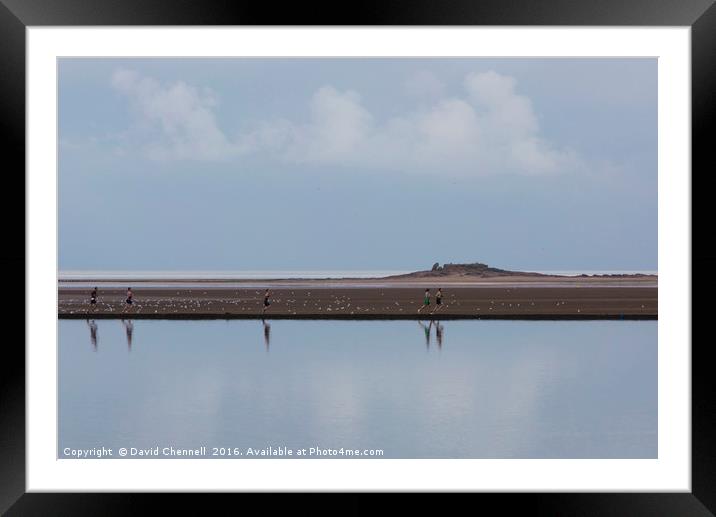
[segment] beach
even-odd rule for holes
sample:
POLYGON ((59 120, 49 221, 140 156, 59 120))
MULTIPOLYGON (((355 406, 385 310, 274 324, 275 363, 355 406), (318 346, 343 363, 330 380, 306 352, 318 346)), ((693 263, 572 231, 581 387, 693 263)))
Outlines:
POLYGON ((91 287, 65 282, 58 288, 58 317, 63 318, 117 318, 195 319, 206 318, 229 319, 441 319, 658 319, 658 291, 656 277, 601 278, 595 277, 540 277, 535 279, 523 278, 502 278, 479 281, 456 278, 433 281, 369 279, 239 281, 231 282, 220 281, 138 282, 132 285, 134 303, 130 307, 125 303, 126 287, 98 285, 98 303, 92 306, 89 302, 91 287), (425 288, 431 289, 430 305, 421 309, 425 288), (270 306, 263 312, 263 300, 266 288, 270 289, 270 306), (442 305, 438 308, 435 302, 436 287, 442 287, 442 305))

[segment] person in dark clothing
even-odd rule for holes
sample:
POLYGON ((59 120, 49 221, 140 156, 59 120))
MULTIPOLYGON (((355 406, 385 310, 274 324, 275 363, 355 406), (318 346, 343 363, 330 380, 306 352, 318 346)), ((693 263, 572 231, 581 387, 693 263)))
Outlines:
POLYGON ((267 311, 266 310, 270 305, 270 293, 269 289, 266 289, 264 296, 262 313, 263 312, 267 311))
POLYGON ((437 292, 435 296, 436 305, 434 310, 432 311, 433 313, 437 311, 442 308, 442 293, 441 288, 438 288, 437 292))

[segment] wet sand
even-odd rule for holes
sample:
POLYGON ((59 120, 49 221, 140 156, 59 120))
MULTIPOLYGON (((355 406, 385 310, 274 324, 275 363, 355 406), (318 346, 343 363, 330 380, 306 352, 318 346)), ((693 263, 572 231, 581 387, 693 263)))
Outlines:
POLYGON ((337 285, 321 281, 299 282, 280 284, 271 283, 271 306, 262 313, 264 289, 252 282, 252 287, 221 286, 209 284, 196 288, 133 286, 134 303, 131 307, 125 304, 126 289, 100 288, 97 305, 89 304, 89 289, 61 286, 58 293, 58 317, 63 318, 118 318, 196 319, 205 318, 231 319, 235 318, 349 319, 658 319, 658 289, 654 280, 627 285, 619 282, 560 282, 555 284, 525 283, 507 283, 503 285, 443 282, 443 305, 437 310, 435 303, 435 286, 431 290, 431 306, 422 309, 424 287, 420 284, 394 282, 376 286, 366 282, 351 284, 344 281, 337 285))

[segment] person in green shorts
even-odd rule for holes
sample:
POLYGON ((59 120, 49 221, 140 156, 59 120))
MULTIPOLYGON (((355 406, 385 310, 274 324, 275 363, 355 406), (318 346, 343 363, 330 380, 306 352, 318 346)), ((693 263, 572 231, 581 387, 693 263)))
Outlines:
POLYGON ((430 293, 429 289, 426 289, 424 295, 424 300, 423 304, 418 311, 420 313, 424 308, 429 307, 430 303, 430 293))

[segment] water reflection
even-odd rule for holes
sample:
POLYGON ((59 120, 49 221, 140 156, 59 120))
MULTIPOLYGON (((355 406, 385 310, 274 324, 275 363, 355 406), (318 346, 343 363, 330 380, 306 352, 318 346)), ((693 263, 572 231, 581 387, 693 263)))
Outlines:
POLYGON ((93 320, 87 320, 87 324, 90 329, 90 335, 91 345, 96 352, 97 348, 97 333, 98 327, 95 321, 93 320))
POLYGON ((435 335, 438 349, 442 350, 443 340, 444 326, 438 321, 430 320, 429 324, 427 325, 421 321, 418 321, 418 323, 424 331, 426 347, 429 351, 431 339, 431 330, 434 325, 435 329, 435 335))
POLYGON ((422 321, 418 321, 418 324, 423 328, 425 336, 426 347, 428 350, 430 346, 431 332, 430 333, 431 329, 433 323, 431 319, 429 325, 425 325, 422 321))
POLYGON ((442 347, 443 341, 443 334, 444 326, 439 323, 441 322, 437 321, 435 323, 435 329, 437 344, 439 349, 443 348, 442 347))
POLYGON ((269 351, 270 341, 270 335, 271 327, 269 323, 262 319, 263 329, 264 333, 264 337, 265 347, 267 352, 269 351))
POLYGON ((387 458, 655 458, 658 451, 657 322, 601 321, 557 322, 511 321, 420 321, 420 337, 415 331, 416 321, 336 321, 268 320, 263 322, 140 320, 125 317, 140 333, 139 349, 128 353, 128 321, 118 326, 116 321, 104 323, 102 353, 92 351, 98 339, 97 323, 91 320, 61 320, 58 325, 58 454, 66 447, 123 447, 130 442, 141 448, 155 447, 158 441, 189 449, 199 441, 241 447, 283 444, 295 450, 306 446, 381 448, 387 458), (446 346, 446 326, 450 326, 450 348, 446 346), (94 345, 86 348, 88 327, 94 345), (423 342, 436 345, 423 352, 423 342), (268 324, 279 329, 272 336, 268 324))
MULTIPOLYGON (((86 320, 86 323, 89 328, 90 332, 90 340, 93 350, 96 351, 98 350, 98 326, 95 320, 86 320)), ((132 320, 126 320, 122 319, 121 322, 125 329, 126 341, 129 352, 131 350, 133 337, 134 325, 132 320)))
POLYGON ((134 328, 132 320, 126 320, 122 319, 121 321, 125 328, 128 350, 131 351, 132 341, 133 332, 134 328))
MULTIPOLYGON (((435 327, 435 338, 439 350, 441 350, 444 342, 444 325, 438 320, 430 320, 427 325, 422 321, 418 321, 418 325, 423 329, 425 341, 426 349, 429 350, 432 337, 432 328, 435 327)), ((131 352, 133 340, 134 324, 131 319, 122 319, 121 322, 125 330, 127 348, 131 352)), ((97 351, 98 333, 98 326, 95 320, 86 320, 88 326, 90 330, 90 339, 93 349, 97 351)), ((271 336, 271 325, 266 320, 262 319, 263 332, 265 349, 268 352, 270 348, 271 336)))

